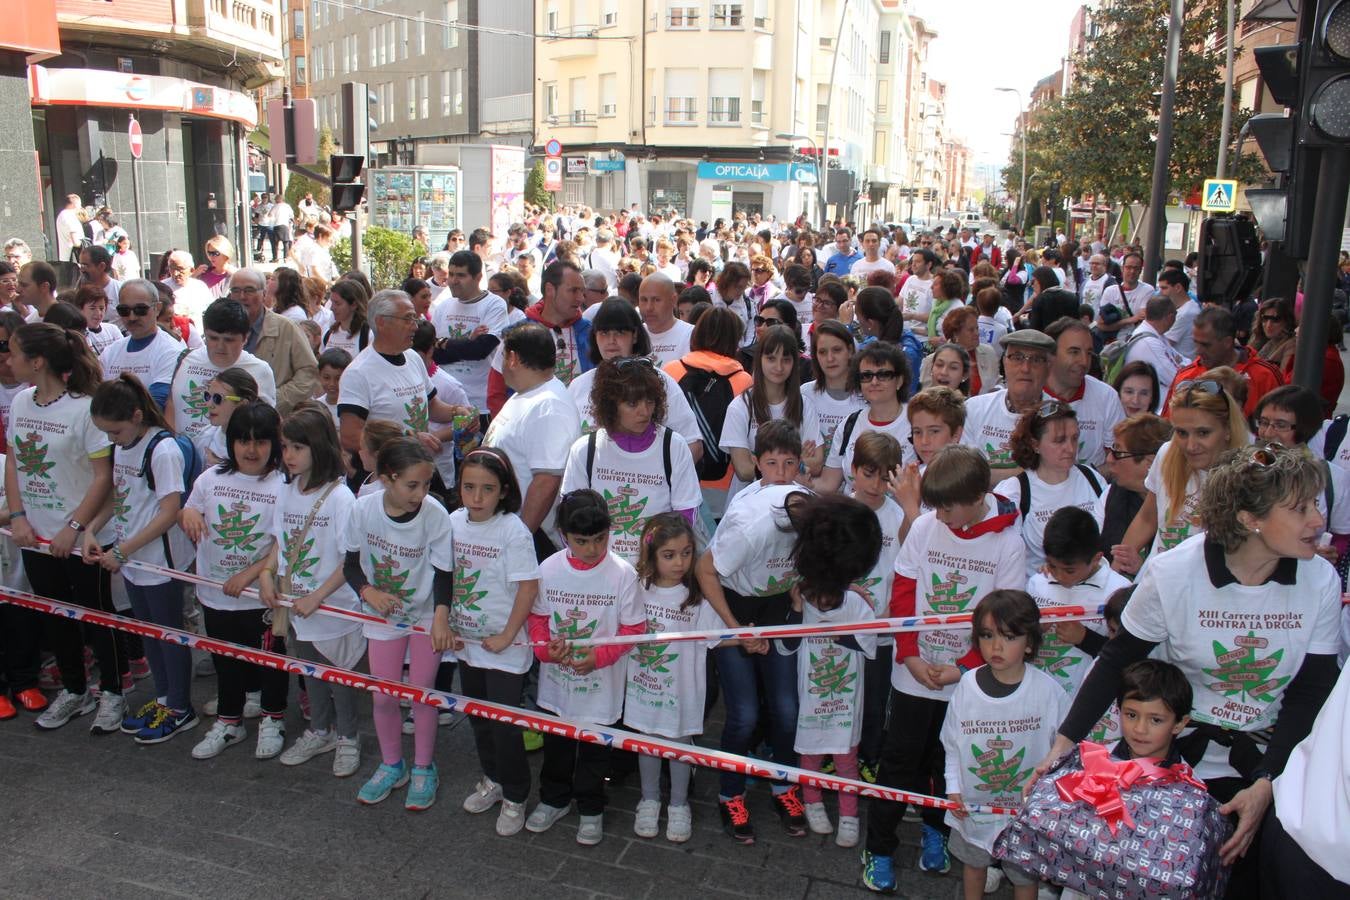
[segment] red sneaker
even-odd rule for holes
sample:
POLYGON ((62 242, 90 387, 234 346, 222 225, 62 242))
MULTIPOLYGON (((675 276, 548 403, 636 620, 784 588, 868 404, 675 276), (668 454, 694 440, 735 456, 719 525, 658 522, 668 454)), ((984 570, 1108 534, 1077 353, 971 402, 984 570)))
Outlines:
POLYGON ((7 696, 0 694, 0 721, 12 719, 18 716, 18 712, 14 705, 7 696))
POLYGON ((41 712, 46 709, 50 702, 43 692, 34 686, 16 693, 15 698, 24 709, 33 713, 41 712))

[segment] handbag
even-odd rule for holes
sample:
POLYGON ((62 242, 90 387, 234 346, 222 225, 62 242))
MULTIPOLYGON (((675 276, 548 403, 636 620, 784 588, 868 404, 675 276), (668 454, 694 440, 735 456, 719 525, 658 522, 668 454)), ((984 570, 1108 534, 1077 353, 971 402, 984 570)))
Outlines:
MULTIPOLYGON (((278 578, 278 592, 290 599, 294 582, 290 574, 303 554, 305 540, 316 516, 324 502, 333 490, 342 480, 338 479, 330 483, 316 500, 298 533, 287 545, 285 556, 287 575, 278 578)), ((280 607, 273 611, 272 624, 272 635, 280 637, 287 636, 290 608, 280 607)))

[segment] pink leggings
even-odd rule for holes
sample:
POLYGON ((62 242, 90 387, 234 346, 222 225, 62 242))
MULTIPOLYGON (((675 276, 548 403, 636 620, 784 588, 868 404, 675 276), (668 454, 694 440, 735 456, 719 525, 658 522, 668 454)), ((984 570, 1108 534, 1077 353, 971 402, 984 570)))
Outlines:
MULTIPOLYGON (((847 754, 834 753, 833 757, 836 773, 841 777, 857 780, 859 776, 857 746, 847 754)), ((856 817, 858 813, 858 796, 852 793, 840 792, 838 796, 839 816, 856 817)), ((816 772, 820 772, 825 754, 800 754, 800 768, 816 772)), ((807 785, 802 785, 803 800, 807 803, 817 803, 822 801, 822 792, 820 788, 807 785)))
MULTIPOLYGON (((408 636, 389 640, 369 639, 368 644, 369 667, 373 676, 392 681, 403 681, 405 654, 409 659, 409 684, 429 688, 433 687, 442 655, 434 649, 429 635, 413 634, 408 636)), ((377 692, 373 698, 373 718, 384 764, 394 766, 403 760, 400 706, 397 698, 377 692)), ((414 766, 425 767, 432 765, 438 722, 438 710, 434 707, 414 702, 414 766)))

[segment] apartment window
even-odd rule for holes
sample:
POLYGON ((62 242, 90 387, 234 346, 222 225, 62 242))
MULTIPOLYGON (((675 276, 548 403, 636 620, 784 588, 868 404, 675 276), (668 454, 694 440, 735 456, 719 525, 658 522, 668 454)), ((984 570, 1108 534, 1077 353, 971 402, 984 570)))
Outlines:
POLYGON ((665 73, 665 124, 670 125, 689 125, 696 124, 699 72, 695 69, 667 69, 665 73))
POLYGON ((394 87, 393 82, 389 82, 384 85, 385 91, 385 107, 386 109, 384 122, 388 123, 393 121, 394 117, 395 100, 394 95, 394 87))
POLYGON ((618 19, 618 14, 619 0, 602 0, 600 21, 601 27, 607 27, 617 25, 618 19))
POLYGON ((712 3, 711 26, 715 28, 743 28, 743 3, 712 3))
POLYGON ((305 14, 304 10, 295 10, 293 13, 293 35, 294 39, 299 40, 303 39, 305 34, 305 14))
POLYGON ((698 27, 699 7, 690 5, 684 0, 677 0, 669 5, 667 15, 667 28, 672 29, 693 29, 698 27))
POLYGON ((815 130, 819 132, 824 130, 828 114, 830 86, 826 84, 817 84, 816 121, 815 130))
POLYGON ((333 77, 336 75, 335 58, 335 43, 330 41, 327 45, 327 56, 325 69, 329 77, 333 77))
POLYGON ((385 34, 387 46, 387 58, 390 63, 396 62, 396 50, 397 36, 394 23, 388 23, 385 34))
MULTIPOLYGON (((372 26, 369 31, 369 64, 372 68, 378 65, 378 53, 382 43, 379 37, 379 26, 372 26)), ((350 70, 344 69, 344 73, 350 70)))
POLYGON ((313 79, 316 83, 324 78, 323 69, 324 58, 322 45, 319 45, 314 60, 313 75, 313 79))
POLYGON ((741 69, 714 68, 709 70, 709 125, 739 125, 741 120, 741 69))
POLYGON ((765 98, 767 79, 767 70, 757 69, 752 72, 751 99, 751 124, 760 125, 765 124, 766 120, 765 98))
POLYGON ((617 75, 613 73, 606 73, 599 76, 600 117, 612 117, 617 115, 617 75))
POLYGON ((378 49, 378 64, 383 65, 387 62, 393 62, 393 56, 392 49, 393 41, 391 33, 392 27, 388 23, 378 26, 378 35, 380 43, 378 49))
POLYGON ((430 117, 429 98, 430 98, 429 75, 424 74, 420 76, 420 114, 421 118, 426 119, 430 117))
POLYGON ((889 82, 885 79, 880 79, 877 84, 876 113, 879 116, 886 115, 888 111, 889 82))
POLYGON ((546 83, 543 88, 543 109, 545 117, 551 117, 556 116, 558 107, 558 88, 556 83, 546 83))
POLYGON ((444 71, 440 73, 440 115, 447 118, 451 113, 451 92, 450 83, 451 75, 449 71, 444 71))
POLYGON ((575 34, 584 32, 593 25, 589 15, 590 0, 571 0, 570 19, 570 33, 575 34))
POLYGON ((406 116, 409 119, 417 119, 417 80, 414 76, 406 79, 406 97, 407 101, 406 116))
POLYGON ((457 115, 464 113, 465 68, 458 68, 452 71, 452 76, 453 88, 452 86, 453 113, 457 115))
POLYGON ((356 71, 359 67, 359 41, 357 35, 353 34, 348 36, 346 45, 347 49, 344 55, 346 60, 344 72, 351 72, 356 71))
MULTIPOLYGON (((401 20, 401 35, 398 41, 399 58, 404 59, 408 57, 410 34, 410 23, 408 19, 401 20)), ((394 55, 391 52, 391 61, 394 55)))
POLYGON ((584 124, 588 118, 588 101, 586 93, 586 79, 582 77, 569 79, 569 89, 571 120, 572 124, 584 124))
POLYGON ((297 55, 294 59, 294 74, 295 84, 300 85, 304 85, 308 83, 307 76, 306 61, 306 57, 297 55))
POLYGON ((754 27, 761 29, 766 29, 769 25, 769 0, 754 0, 753 7, 754 27))
POLYGON ((423 56, 426 52, 426 28, 425 13, 420 10, 418 14, 417 31, 418 56, 423 56))
POLYGON ((891 31, 885 30, 880 33, 878 51, 878 62, 881 66, 890 64, 891 50, 891 31))
POLYGON ((550 2, 545 11, 545 33, 558 34, 560 21, 560 14, 555 2, 550 2))
MULTIPOLYGON (((460 30, 447 24, 444 28, 444 34, 443 47, 449 49, 456 48, 459 44, 460 30)), ((459 19, 459 0, 448 0, 445 4, 445 22, 450 23, 457 23, 459 19)))

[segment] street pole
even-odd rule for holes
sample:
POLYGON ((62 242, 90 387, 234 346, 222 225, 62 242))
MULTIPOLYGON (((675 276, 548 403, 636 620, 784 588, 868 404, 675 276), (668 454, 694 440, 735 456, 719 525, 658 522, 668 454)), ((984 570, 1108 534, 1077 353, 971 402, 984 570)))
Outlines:
POLYGON ((1166 202, 1169 184, 1170 151, 1173 138, 1173 116, 1184 12, 1184 0, 1171 0, 1171 5, 1159 116, 1151 195, 1145 243, 1147 256, 1144 277, 1152 276, 1156 283, 1156 275, 1162 266, 1166 202))
POLYGON ((1215 179, 1226 179, 1229 135, 1231 128, 1235 56, 1235 0, 1227 0, 1225 76, 1224 93, 1220 140, 1219 144, 1215 179))
MULTIPOLYGON (((849 0, 843 0, 840 11, 840 19, 835 37, 829 81, 830 89, 827 93, 824 120, 822 128, 823 136, 819 151, 828 155, 829 143, 829 128, 834 86, 836 82, 836 72, 840 54, 840 49, 849 0)), ((824 192, 821 196, 822 217, 828 215, 828 204, 824 192)), ((824 164, 824 174, 828 177, 829 166, 827 158, 824 164)), ((827 183, 821 182, 821 190, 826 191, 828 187, 827 183)))
POLYGON ((1304 274, 1304 307, 1298 330, 1298 339, 1294 362, 1294 383, 1316 392, 1320 389, 1324 357, 1328 341, 1333 293, 1336 285, 1341 240, 1350 183, 1350 149, 1339 148, 1322 150, 1316 203, 1314 209, 1308 258, 1304 274))
POLYGON ((1019 231, 1024 229, 1025 225, 1024 215, 1026 206, 1027 174, 1027 127, 1025 106, 1019 89, 1007 87, 996 87, 994 91, 1013 93, 1019 106, 1019 116, 1021 139, 1021 180, 1017 211, 1017 227, 1019 231))
MULTIPOLYGON (((149 255, 143 239, 140 192, 138 174, 139 161, 136 155, 132 153, 131 167, 133 194, 133 213, 135 221, 137 249, 138 253, 137 257, 141 270, 137 277, 143 276, 149 261, 149 255)), ((136 121, 133 113, 130 117, 131 121, 136 121)))

